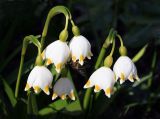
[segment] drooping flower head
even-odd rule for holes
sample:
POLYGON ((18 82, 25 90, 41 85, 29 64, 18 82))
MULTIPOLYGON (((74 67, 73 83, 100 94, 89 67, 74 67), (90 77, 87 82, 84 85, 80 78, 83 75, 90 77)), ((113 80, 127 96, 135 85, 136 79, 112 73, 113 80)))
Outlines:
POLYGON ((60 40, 56 40, 58 41, 55 41, 46 47, 46 48, 42 54, 42 57, 47 60, 47 65, 51 64, 52 63, 55 65, 56 69, 56 70, 59 74, 61 70, 66 63, 70 55, 70 51, 68 46, 67 43, 60 40))
POLYGON ((121 58, 120 56, 114 65, 113 70, 114 71, 116 76, 116 80, 120 79, 120 84, 124 83, 127 79, 131 81, 132 82, 135 80, 133 79, 139 80, 137 73, 137 69, 136 69, 135 65, 129 57, 125 56, 121 56, 121 58))
POLYGON ((93 55, 91 51, 91 46, 89 42, 84 36, 80 35, 76 36, 74 36, 70 42, 70 43, 69 45, 72 57, 72 61, 75 62, 78 60, 81 65, 83 65, 84 61, 84 60, 87 56, 88 59, 91 59, 91 55, 92 57, 93 55))
POLYGON ((26 83, 25 91, 29 90, 32 86, 33 88, 35 93, 39 93, 42 89, 48 96, 50 94, 49 90, 49 86, 50 88, 52 83, 53 77, 50 71, 44 66, 35 66, 31 72, 30 73, 28 77, 27 84, 26 83))
POLYGON ((103 89, 107 97, 108 95, 109 99, 113 90, 113 86, 114 86, 116 80, 115 79, 114 73, 113 72, 110 68, 106 67, 105 68, 104 66, 100 68, 95 71, 90 77, 88 81, 85 85, 84 88, 89 88, 95 86, 94 91, 94 92, 98 92, 102 89, 103 89))
POLYGON ((53 93, 54 91, 52 98, 53 101, 55 99, 59 96, 62 100, 66 99, 67 94, 72 100, 75 100, 74 90, 73 83, 67 78, 60 78, 55 84, 53 88, 53 93))

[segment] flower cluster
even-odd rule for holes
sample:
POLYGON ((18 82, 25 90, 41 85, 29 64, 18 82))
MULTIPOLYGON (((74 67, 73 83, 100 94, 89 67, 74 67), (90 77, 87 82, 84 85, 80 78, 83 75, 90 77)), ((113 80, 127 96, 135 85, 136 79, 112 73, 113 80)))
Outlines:
MULTIPOLYGON (((68 46, 66 41, 58 40, 55 41, 47 46, 44 50, 41 55, 43 60, 45 61, 46 66, 35 66, 28 76, 27 85, 26 83, 25 91, 27 91, 31 88, 33 88, 35 93, 39 93, 42 89, 48 96, 50 94, 49 89, 50 88, 52 88, 53 77, 51 72, 45 67, 51 64, 54 64, 56 72, 59 73, 60 73, 62 69, 69 60, 72 59, 73 62, 79 62, 80 65, 83 65, 84 63, 85 58, 91 59, 92 54, 93 55, 91 51, 91 46, 89 42, 84 36, 80 35, 76 36, 74 36, 71 40, 68 46)), ((72 82, 66 77, 64 77, 57 80, 53 87, 53 91, 52 100, 56 99, 59 96, 62 100, 66 99, 66 96, 70 97, 73 100, 75 100, 74 90, 72 82)))
MULTIPOLYGON (((27 84, 26 83, 25 91, 27 91, 31 88, 33 88, 35 93, 37 93, 37 94, 42 90, 48 95, 50 94, 49 89, 50 88, 52 88, 53 77, 51 72, 44 66, 35 66, 31 72, 30 73, 28 77, 27 84)), ((73 84, 72 83, 68 78, 60 78, 55 84, 53 88, 53 93, 54 91, 52 98, 52 100, 56 99, 58 95, 59 97, 60 95, 60 98, 64 100, 64 98, 65 100, 67 95, 73 100, 75 100, 73 84)))
POLYGON ((94 92, 98 92, 102 89, 103 89, 106 95, 106 96, 110 97, 113 92, 113 89, 114 85, 117 80, 120 80, 120 84, 124 83, 127 80, 134 82, 134 80, 139 80, 139 78, 137 74, 137 70, 134 63, 132 61, 129 57, 125 56, 120 56, 116 62, 115 63, 113 67, 113 71, 109 68, 104 66, 98 69, 92 74, 87 82, 84 86, 84 88, 89 88, 94 86, 94 92))
MULTIPOLYGON (((51 20, 47 20, 42 35, 41 44, 34 36, 34 40, 32 41, 38 48, 38 55, 36 61, 36 65, 30 73, 26 84, 25 91, 29 91, 32 87, 35 93, 39 93, 41 90, 48 95, 50 94, 50 88, 52 88, 53 77, 51 71, 46 67, 52 63, 57 73, 60 74, 63 68, 64 68, 68 61, 72 60, 72 62, 76 62, 83 66, 85 59, 90 59, 93 55, 91 51, 91 46, 89 42, 85 37, 81 35, 78 27, 74 23, 71 16, 70 12, 64 7, 60 6, 55 9, 55 12, 58 8, 62 10, 66 17, 66 22, 64 30, 62 30, 59 36, 59 40, 57 40, 48 45, 42 52, 43 47, 43 43, 46 36, 49 23, 47 22, 51 20), (70 20, 72 25, 72 30, 74 37, 67 44, 68 33, 67 29, 68 25, 68 20, 70 20)), ((102 47, 102 52, 100 52, 99 57, 97 61, 98 62, 97 70, 90 76, 88 81, 84 86, 84 88, 90 88, 94 86, 94 92, 99 92, 100 90, 104 90, 106 96, 110 98, 112 93, 114 92, 114 87, 115 83, 119 80, 121 84, 128 80, 132 82, 135 80, 140 80, 137 74, 137 70, 135 65, 130 58, 126 56, 127 50, 123 43, 121 36, 113 29, 111 29, 109 34, 107 38, 102 47), (111 67, 113 62, 113 58, 112 56, 114 51, 115 45, 115 39, 116 35, 119 38, 121 45, 119 49, 119 52, 121 55, 115 63, 112 71, 111 67), (98 68, 101 65, 106 49, 112 43, 112 49, 109 55, 105 58, 104 62, 104 66, 98 68)), ((52 100, 56 99, 59 96, 63 101, 67 96, 74 100, 75 100, 74 87, 72 83, 68 78, 64 76, 58 79, 55 83, 53 87, 53 91, 52 100)), ((51 19, 49 14, 49 19, 51 19)), ((32 35, 29 37, 33 37, 32 35)))

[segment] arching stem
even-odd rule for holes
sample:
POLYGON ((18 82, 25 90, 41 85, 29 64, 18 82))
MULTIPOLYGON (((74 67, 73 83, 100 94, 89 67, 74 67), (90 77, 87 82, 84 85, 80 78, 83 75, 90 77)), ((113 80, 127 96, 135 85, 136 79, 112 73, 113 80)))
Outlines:
POLYGON ((65 15, 66 19, 65 29, 64 27, 65 31, 66 30, 68 26, 69 15, 67 10, 66 7, 62 6, 55 6, 57 7, 53 7, 49 12, 46 20, 42 34, 41 40, 41 44, 42 48, 41 46, 41 52, 43 50, 45 38, 47 34, 49 25, 52 18, 56 15, 61 13, 65 15))

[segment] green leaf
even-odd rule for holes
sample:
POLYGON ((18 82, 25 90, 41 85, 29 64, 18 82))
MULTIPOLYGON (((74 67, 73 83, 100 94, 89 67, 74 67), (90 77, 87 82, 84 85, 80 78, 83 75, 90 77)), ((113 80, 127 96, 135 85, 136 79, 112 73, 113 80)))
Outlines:
POLYGON ((60 99, 50 104, 46 107, 42 109, 37 113, 42 116, 47 115, 52 113, 56 113, 56 112, 61 110, 65 108, 68 104, 66 101, 60 99))
POLYGON ((78 111, 78 114, 82 112, 81 110, 81 106, 80 108, 78 100, 75 101, 70 103, 70 105, 66 100, 62 100, 60 99, 50 104, 46 107, 42 109, 37 113, 41 116, 42 116, 56 113, 60 111, 61 111, 68 114, 77 114, 78 111))
POLYGON ((134 82, 133 86, 131 87, 137 87, 138 86, 147 80, 152 77, 152 72, 149 73, 149 74, 141 78, 141 80, 139 81, 134 82))
POLYGON ((49 107, 50 107, 58 111, 66 107, 68 104, 66 100, 62 100, 60 99, 55 102, 50 104, 49 107))
POLYGON ((16 107, 15 106, 17 102, 14 96, 13 90, 11 88, 5 80, 5 78, 4 80, 1 76, 0 78, 2 81, 4 86, 4 90, 6 93, 12 105, 12 107, 16 107))
POLYGON ((148 44, 147 44, 134 56, 132 60, 133 62, 137 62, 139 59, 140 61, 140 59, 144 54, 148 46, 148 44))
POLYGON ((81 106, 80 108, 79 103, 77 99, 76 101, 75 101, 70 104, 65 108, 66 110, 67 111, 72 112, 81 111, 81 106))
POLYGON ((57 112, 57 111, 50 107, 47 107, 42 109, 37 113, 41 116, 52 114, 57 112))

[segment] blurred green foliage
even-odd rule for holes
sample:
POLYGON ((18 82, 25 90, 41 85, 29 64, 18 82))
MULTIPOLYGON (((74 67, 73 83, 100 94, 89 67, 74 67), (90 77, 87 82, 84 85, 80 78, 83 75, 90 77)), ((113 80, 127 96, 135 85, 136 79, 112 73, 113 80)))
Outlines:
MULTIPOLYGON (((19 65, 22 41, 25 36, 32 34, 37 35, 41 34, 49 9, 57 5, 64 5, 68 7, 73 15, 73 18, 81 29, 81 33, 87 37, 91 43, 94 56, 90 64, 94 64, 99 53, 101 46, 108 34, 110 28, 113 27, 117 30, 124 40, 124 43, 127 47, 129 56, 134 57, 137 52, 144 46, 148 44, 145 55, 136 63, 141 81, 139 82, 135 82, 132 86, 130 83, 124 84, 118 92, 110 99, 100 94, 98 103, 97 101, 92 108, 88 110, 88 118, 106 118, 128 118, 132 119, 136 118, 147 119, 149 118, 160 119, 160 86, 159 88, 160 80, 160 25, 160 0, 83 0, 0 0, 0 118, 22 118, 24 119, 29 117, 36 118, 32 115, 27 115, 27 94, 23 91, 28 73, 33 66, 37 49, 31 46, 27 50, 20 89, 20 99, 16 100, 14 97, 15 84, 19 65)), ((39 118, 66 118, 81 118, 85 115, 82 114, 79 106, 77 106, 77 101, 74 102, 58 100, 54 102, 51 101, 51 97, 44 96, 44 94, 41 94, 35 97, 38 99, 38 110, 39 118), (58 108, 55 105, 61 104, 62 107, 58 108)), ((58 38, 59 32, 63 29, 64 21, 60 15, 54 18, 50 26, 46 45, 54 40, 58 38)), ((84 95, 82 88, 88 77, 90 76, 91 72, 79 72, 78 76, 74 74, 76 70, 72 68, 71 73, 81 99, 84 95)), ((93 66, 86 66, 86 69, 92 69, 89 71, 93 71, 93 66)), ((72 36, 70 31, 69 40, 72 36)), ((116 49, 118 54, 118 46, 116 49)), ((118 57, 116 54, 114 59, 118 57)))

